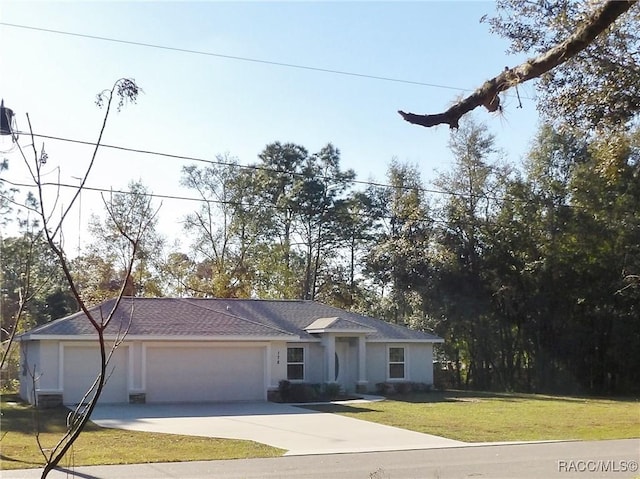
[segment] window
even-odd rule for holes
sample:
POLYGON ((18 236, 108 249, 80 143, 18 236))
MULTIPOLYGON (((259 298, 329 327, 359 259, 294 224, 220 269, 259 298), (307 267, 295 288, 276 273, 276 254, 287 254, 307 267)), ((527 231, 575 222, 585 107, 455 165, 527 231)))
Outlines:
POLYGON ((287 349, 287 380, 304 380, 304 348, 300 347, 291 347, 287 349))
POLYGON ((389 379, 405 379, 405 347, 390 347, 388 350, 388 359, 389 367, 388 371, 389 375, 389 379))

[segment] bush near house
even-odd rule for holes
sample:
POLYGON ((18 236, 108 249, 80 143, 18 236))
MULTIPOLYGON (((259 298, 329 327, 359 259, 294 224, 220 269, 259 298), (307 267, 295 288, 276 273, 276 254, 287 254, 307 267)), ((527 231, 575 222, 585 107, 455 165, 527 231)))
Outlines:
POLYGON ((278 394, 270 399, 275 402, 285 402, 299 403, 319 401, 329 401, 342 398, 340 385, 335 383, 293 383, 287 380, 281 380, 279 383, 278 394))

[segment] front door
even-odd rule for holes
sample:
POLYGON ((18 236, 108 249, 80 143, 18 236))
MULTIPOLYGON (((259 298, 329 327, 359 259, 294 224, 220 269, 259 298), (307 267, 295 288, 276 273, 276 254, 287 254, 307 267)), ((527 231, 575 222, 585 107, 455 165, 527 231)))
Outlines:
POLYGON ((335 349, 336 353, 335 362, 335 380, 341 387, 343 393, 353 390, 353 385, 351 380, 349 354, 349 342, 337 340, 335 349))

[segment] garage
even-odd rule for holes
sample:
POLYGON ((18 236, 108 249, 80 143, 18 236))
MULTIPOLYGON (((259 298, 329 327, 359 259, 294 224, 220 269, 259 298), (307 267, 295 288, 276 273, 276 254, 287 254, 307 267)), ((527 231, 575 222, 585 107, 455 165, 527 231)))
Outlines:
POLYGON ((231 346, 189 347, 175 345, 170 347, 146 347, 146 403, 163 402, 245 401, 266 400, 265 364, 266 347, 235 347, 231 346))
MULTIPOLYGON (((63 404, 76 404, 82 401, 84 396, 95 380, 100 369, 100 356, 99 349, 94 346, 68 346, 64 347, 63 357, 64 361, 63 374, 63 404)), ((98 403, 119 403, 128 401, 128 347, 120 347, 115 351, 107 368, 107 380, 98 403)))

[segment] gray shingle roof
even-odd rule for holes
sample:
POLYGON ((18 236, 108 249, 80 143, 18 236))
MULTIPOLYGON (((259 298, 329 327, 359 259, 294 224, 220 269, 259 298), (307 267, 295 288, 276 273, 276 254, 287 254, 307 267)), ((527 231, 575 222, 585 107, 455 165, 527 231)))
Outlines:
MULTIPOLYGON (((304 329, 321 318, 339 318, 337 325, 349 325, 350 329, 374 330, 366 337, 370 340, 380 340, 443 341, 438 337, 428 333, 413 330, 376 319, 309 300, 258 300, 250 299, 134 298, 123 298, 106 332, 114 335, 129 328, 128 336, 179 337, 255 337, 289 340, 314 338, 304 329)), ((76 336, 95 335, 95 331, 82 311, 34 328, 23 335, 24 339, 30 336, 76 336)), ((113 299, 89 309, 97 320, 105 319, 115 304, 113 299)))

